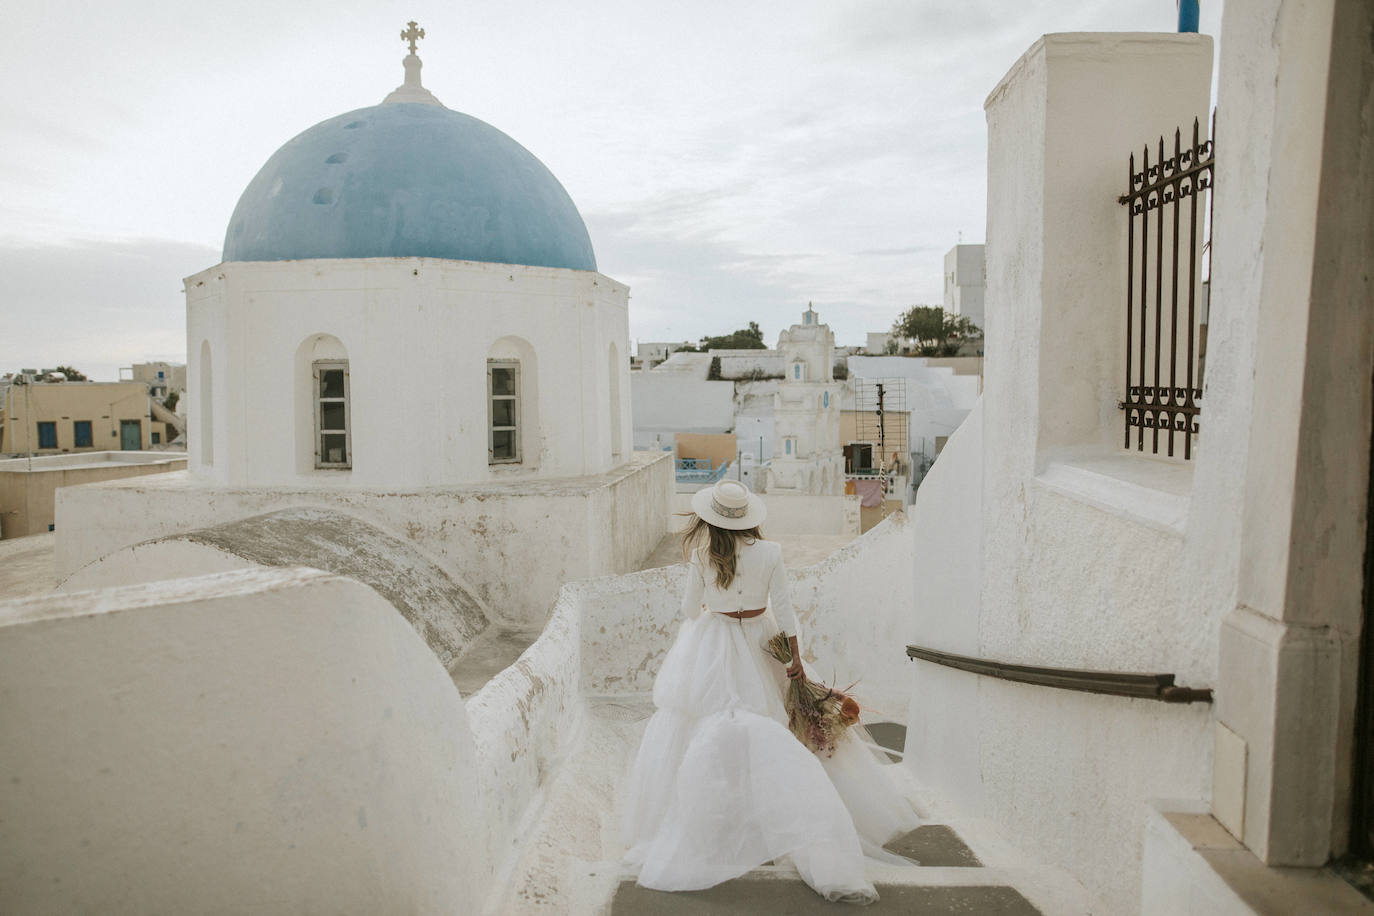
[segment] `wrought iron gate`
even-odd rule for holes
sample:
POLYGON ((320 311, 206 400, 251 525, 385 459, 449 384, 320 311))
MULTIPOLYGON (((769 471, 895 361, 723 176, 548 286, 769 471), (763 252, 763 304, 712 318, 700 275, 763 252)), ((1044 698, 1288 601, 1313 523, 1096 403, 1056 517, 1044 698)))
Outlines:
POLYGON ((1199 120, 1194 120, 1191 145, 1184 146, 1180 129, 1175 131, 1172 155, 1166 157, 1165 140, 1161 136, 1153 162, 1148 143, 1143 150, 1138 168, 1135 154, 1130 155, 1127 193, 1117 199, 1128 208, 1128 248, 1125 398, 1117 404, 1125 413, 1125 448, 1131 448, 1133 428, 1136 450, 1160 453, 1162 437, 1166 455, 1173 456, 1180 441, 1184 460, 1192 458, 1193 438, 1199 432, 1206 333, 1207 283, 1200 278, 1204 255, 1210 252, 1211 195, 1215 176, 1214 139, 1201 137, 1199 120))

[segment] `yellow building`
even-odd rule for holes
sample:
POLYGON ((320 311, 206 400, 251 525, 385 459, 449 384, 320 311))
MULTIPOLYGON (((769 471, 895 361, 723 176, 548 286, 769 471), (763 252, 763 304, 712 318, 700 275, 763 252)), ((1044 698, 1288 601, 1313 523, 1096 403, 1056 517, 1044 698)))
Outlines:
POLYGON ((142 382, 42 382, 30 384, 15 384, 3 389, 4 396, 0 403, 0 454, 37 455, 116 450, 143 450, 169 442, 167 424, 150 419, 149 386, 142 382))

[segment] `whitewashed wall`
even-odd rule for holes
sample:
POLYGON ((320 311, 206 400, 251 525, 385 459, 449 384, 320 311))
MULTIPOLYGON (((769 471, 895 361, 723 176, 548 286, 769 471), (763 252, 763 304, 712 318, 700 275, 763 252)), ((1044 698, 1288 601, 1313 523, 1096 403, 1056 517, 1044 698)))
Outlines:
POLYGON ((1364 600, 1368 473, 1374 336, 1370 308, 1369 264, 1374 262, 1374 63, 1374 7, 1360 2, 1291 3, 1265 0, 1225 7, 1217 124, 1219 173, 1214 213, 1217 241, 1210 314, 1224 360, 1214 375, 1209 341, 1207 398, 1222 396, 1217 435, 1234 437, 1199 463, 1195 491, 1234 493, 1234 502, 1195 506, 1194 522, 1210 536, 1231 539, 1224 557, 1237 571, 1220 629, 1216 762, 1212 811, 1265 865, 1319 866, 1345 851, 1349 826, 1360 629, 1369 622, 1364 600))
POLYGON ((496 619, 521 627, 542 626, 560 586, 569 579, 632 570, 652 551, 667 529, 674 480, 670 455, 640 452, 626 465, 605 477, 413 491, 209 487, 183 471, 108 485, 68 488, 58 491, 56 517, 61 534, 56 545, 55 565, 58 582, 100 558, 135 543, 293 506, 322 506, 354 515, 399 538, 412 542, 447 573, 471 586, 496 619))
POLYGON ((711 381, 696 378, 686 373, 652 370, 631 374, 631 389, 633 401, 633 423, 637 439, 643 432, 728 432, 733 428, 734 408, 734 383, 727 381, 711 381))
POLYGON ((604 473, 630 451, 627 287, 593 272, 417 258, 224 263, 186 279, 189 397, 192 407, 191 472, 202 479, 236 485, 279 485, 411 487, 604 473), (300 349, 319 334, 335 338, 349 361, 353 460, 351 470, 314 470, 309 362, 300 349), (519 466, 488 465, 486 360, 519 352, 525 429, 524 459, 519 466), (620 441, 612 444, 610 353, 615 347, 620 441), (200 367, 208 350, 213 396, 207 406, 200 367), (199 442, 213 441, 211 455, 203 456, 199 442), (211 436, 201 427, 207 417, 215 425, 211 436))
POLYGON ((720 360, 720 371, 722 378, 732 380, 748 380, 756 377, 779 378, 784 375, 786 367, 784 356, 775 350, 710 350, 711 356, 720 360))
POLYGON ((482 818, 478 758, 464 707, 447 673, 400 615, 368 587, 313 570, 283 569, 234 572, 171 582, 0 603, 0 691, 5 697, 5 738, 0 747, 0 910, 9 913, 101 913, 200 912, 220 905, 266 913, 335 912, 459 912, 486 893, 494 867, 474 822, 482 818))
MULTIPOLYGON (((988 99, 989 149, 986 374, 979 431, 964 430, 952 440, 918 495, 916 581, 919 634, 939 648, 985 658, 1056 667, 1177 673, 1179 684, 1210 687, 1216 674, 1216 626, 1232 580, 1202 531, 1192 536, 1192 467, 1120 451, 1121 417, 1115 407, 1124 349, 1124 307, 1107 309, 1124 291, 1125 220, 1117 200, 1130 150, 1207 112, 1212 46, 1207 37, 1160 34, 1045 35, 1018 61, 988 99), (982 506, 976 535, 968 527, 967 501, 975 492, 982 506)), ((1112 912, 1131 913, 1138 904, 1145 798, 1206 796, 1211 781, 1210 709, 1074 693, 980 678, 920 663, 910 722, 911 764, 932 788, 1001 826, 1015 843, 1075 875, 1112 912)), ((1218 493, 1206 512, 1219 515, 1233 494, 1218 493)), ((1206 454, 1224 460, 1226 446, 1207 438, 1206 454)))
MULTIPOLYGON (((983 419, 980 403, 947 444, 940 461, 931 468, 910 509, 913 545, 915 599, 912 610, 912 642, 932 649, 976 657, 980 654, 979 631, 983 575, 982 510, 983 419)), ((977 712, 979 684, 976 675, 914 660, 905 759, 922 785, 937 787, 959 811, 978 817, 985 816, 980 758, 981 738, 970 733, 968 716, 977 712)))
MULTIPOLYGON (((572 585, 563 589, 540 636, 512 665, 492 678, 481 690, 467 699, 466 708, 475 747, 475 762, 469 774, 481 800, 481 813, 467 825, 475 841, 490 851, 491 868, 487 911, 501 896, 513 868, 548 795, 549 788, 580 737, 585 709, 578 690, 581 662, 580 635, 585 624, 582 606, 567 597, 572 585)), ((456 912, 472 912, 471 904, 456 912)))

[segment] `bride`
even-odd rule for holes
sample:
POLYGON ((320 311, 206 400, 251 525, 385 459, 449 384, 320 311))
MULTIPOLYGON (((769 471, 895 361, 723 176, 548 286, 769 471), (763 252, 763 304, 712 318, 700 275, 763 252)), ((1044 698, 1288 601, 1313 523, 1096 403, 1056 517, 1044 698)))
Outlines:
POLYGON ((681 607, 686 618, 656 678, 653 694, 656 710, 646 727, 622 804, 626 862, 639 869, 638 884, 665 891, 704 889, 737 877, 767 862, 789 859, 804 881, 827 900, 866 904, 878 899, 873 885, 864 877, 864 856, 910 865, 910 861, 882 851, 883 844, 918 825, 915 812, 893 787, 874 754, 855 735, 847 734, 830 758, 815 755, 789 731, 783 701, 785 678, 804 677, 780 545, 763 539, 758 528, 766 515, 762 500, 737 481, 723 481, 692 496, 696 517, 683 536, 689 574, 681 607), (766 642, 780 631, 788 635, 795 661, 787 670, 764 651, 766 642))

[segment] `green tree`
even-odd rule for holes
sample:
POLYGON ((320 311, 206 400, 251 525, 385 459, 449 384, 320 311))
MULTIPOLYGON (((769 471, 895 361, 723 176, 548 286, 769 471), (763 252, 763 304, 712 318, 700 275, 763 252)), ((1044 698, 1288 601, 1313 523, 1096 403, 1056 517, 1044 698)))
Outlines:
POLYGON ((176 391, 170 391, 163 401, 163 405, 167 410, 174 411, 179 400, 180 394, 176 391))
POLYGON ((83 373, 69 366, 58 365, 51 371, 61 373, 70 381, 87 381, 88 377, 83 373))
POLYGON ((917 353, 922 356, 955 355, 964 341, 981 337, 981 331, 970 319, 961 316, 945 315, 942 307, 917 305, 912 307, 901 314, 893 326, 893 336, 912 342, 917 353))
POLYGON ((750 321, 747 328, 735 331, 728 335, 703 337, 700 342, 702 351, 713 349, 766 349, 761 329, 756 322, 750 321))

